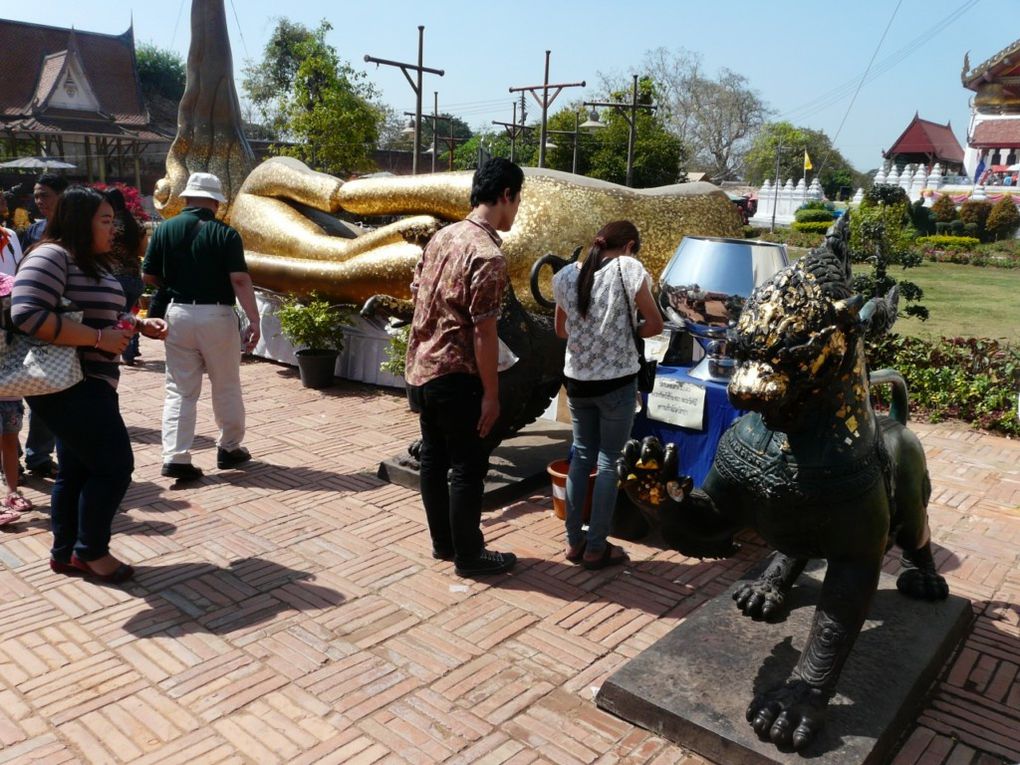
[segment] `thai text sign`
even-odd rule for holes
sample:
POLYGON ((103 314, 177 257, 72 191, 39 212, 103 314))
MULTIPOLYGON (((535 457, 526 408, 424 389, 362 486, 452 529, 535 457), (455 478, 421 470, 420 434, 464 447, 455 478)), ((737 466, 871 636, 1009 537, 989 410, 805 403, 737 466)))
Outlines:
POLYGON ((660 376, 656 380, 654 389, 647 397, 647 416, 651 419, 694 430, 703 430, 706 392, 703 386, 660 376))

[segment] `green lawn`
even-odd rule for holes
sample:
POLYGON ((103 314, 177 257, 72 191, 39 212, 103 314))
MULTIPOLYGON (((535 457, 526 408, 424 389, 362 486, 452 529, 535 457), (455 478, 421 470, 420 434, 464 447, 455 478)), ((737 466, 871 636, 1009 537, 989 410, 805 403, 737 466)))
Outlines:
MULTIPOLYGON (((898 318, 893 331, 900 334, 928 338, 941 336, 984 337, 1007 341, 1015 346, 1020 346, 1020 269, 1007 269, 925 261, 921 266, 906 270, 894 267, 889 272, 895 279, 906 279, 919 285, 924 291, 923 304, 930 310, 930 318, 924 322, 904 316, 898 318)), ((805 255, 808 249, 787 246, 791 262, 805 255)), ((854 264, 855 272, 867 267, 861 264, 854 264)))
POLYGON ((950 336, 983 337, 1005 340, 1014 345, 1020 345, 1020 269, 1006 269, 924 261, 921 266, 907 270, 892 268, 889 274, 895 278, 911 280, 924 290, 923 304, 930 310, 930 317, 925 323, 913 318, 900 317, 893 330, 901 334, 922 337, 950 336))

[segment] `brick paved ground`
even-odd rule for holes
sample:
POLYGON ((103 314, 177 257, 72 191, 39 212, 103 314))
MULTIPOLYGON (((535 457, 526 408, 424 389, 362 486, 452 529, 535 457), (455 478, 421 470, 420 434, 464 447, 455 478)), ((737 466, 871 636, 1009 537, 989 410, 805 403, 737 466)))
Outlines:
MULTIPOLYGON (((162 370, 157 343, 144 343, 145 366, 125 370, 121 400, 136 448, 137 472, 115 527, 114 552, 138 566, 138 577, 127 589, 103 587, 49 573, 47 523, 39 511, 0 538, 0 762, 216 763, 221 762, 700 763, 700 758, 594 708, 592 693, 606 675, 677 625, 688 613, 724 589, 764 552, 751 538, 737 559, 704 563, 651 547, 628 544, 634 565, 591 574, 560 559, 561 528, 545 492, 484 516, 485 534, 498 549, 513 549, 522 559, 514 575, 487 582, 460 580, 449 563, 433 561, 417 496, 373 477, 379 460, 396 452, 416 433, 416 424, 396 393, 345 382, 323 393, 302 389, 293 370, 258 361, 244 365, 252 449, 259 461, 247 471, 215 471, 211 410, 203 397, 196 463, 210 472, 199 485, 180 491, 158 475, 162 370)), ((975 622, 964 647, 947 666, 930 702, 899 751, 895 765, 983 765, 1020 760, 1020 444, 946 425, 917 427, 928 451, 935 488, 931 510, 940 566, 955 592, 973 599, 975 622)), ((27 493, 42 506, 46 500, 34 484, 27 493)))

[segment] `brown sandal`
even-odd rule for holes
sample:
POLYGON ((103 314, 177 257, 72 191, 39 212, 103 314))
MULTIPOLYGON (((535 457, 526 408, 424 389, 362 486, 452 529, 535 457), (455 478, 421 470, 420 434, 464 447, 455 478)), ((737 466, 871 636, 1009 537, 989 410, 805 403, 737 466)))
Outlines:
POLYGON ((581 563, 586 570, 597 570, 616 565, 626 564, 630 562, 630 558, 622 548, 608 543, 598 558, 593 559, 583 558, 581 563), (614 557, 613 552, 617 550, 620 554, 614 557))
POLYGON ((583 540, 576 548, 568 547, 568 552, 565 553, 565 559, 569 562, 575 564, 582 562, 584 553, 586 548, 586 540, 583 540))

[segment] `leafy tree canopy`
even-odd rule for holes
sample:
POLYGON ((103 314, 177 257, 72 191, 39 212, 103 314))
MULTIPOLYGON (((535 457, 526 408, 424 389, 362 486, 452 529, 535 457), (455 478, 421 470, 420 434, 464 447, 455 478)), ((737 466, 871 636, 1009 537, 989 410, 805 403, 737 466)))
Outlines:
POLYGON ((186 83, 186 66, 184 61, 176 52, 166 49, 162 49, 150 43, 143 43, 138 45, 135 52, 139 78, 144 96, 160 95, 173 101, 179 101, 183 95, 186 83))
POLYGON ((803 127, 797 127, 788 122, 767 123, 756 136, 745 158, 745 175, 747 182, 753 185, 760 185, 767 179, 775 182, 777 148, 782 147, 779 172, 780 184, 789 178, 798 179, 804 174, 804 153, 806 149, 814 168, 809 173, 809 180, 814 177, 813 173, 819 173, 820 182, 827 197, 835 199, 840 189, 845 187, 853 189, 865 185, 866 179, 863 174, 857 173, 847 160, 833 147, 830 139, 824 132, 803 127))
POLYGON ((280 153, 300 159, 328 173, 343 175, 372 168, 371 152, 378 141, 384 114, 373 102, 376 92, 368 82, 364 73, 355 71, 324 38, 333 27, 324 20, 314 31, 286 19, 280 19, 267 45, 262 63, 246 65, 243 83, 246 94, 273 134, 292 143, 277 147, 280 153))

